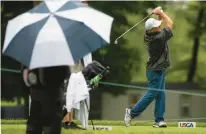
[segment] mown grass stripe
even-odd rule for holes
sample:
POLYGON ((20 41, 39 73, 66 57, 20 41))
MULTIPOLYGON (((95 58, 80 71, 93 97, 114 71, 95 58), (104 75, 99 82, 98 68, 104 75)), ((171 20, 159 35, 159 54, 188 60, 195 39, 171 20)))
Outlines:
MULTIPOLYGON (((123 121, 107 120, 93 120, 95 126, 96 125, 103 125, 118 126, 124 126, 124 122, 123 121)), ((21 119, 23 120, 6 119, 5 121, 5 119, 0 121, 2 122, 0 123, 5 124, 26 124, 26 120, 21 119)), ((144 122, 136 121, 132 121, 131 124, 131 126, 152 126, 153 124, 153 122, 144 122)), ((197 122, 197 127, 206 127, 206 122, 197 122)), ((172 126, 170 127, 174 126, 176 127, 178 123, 179 122, 168 122, 168 126, 172 126)), ((74 122, 78 124, 79 126, 80 124, 80 122, 75 120, 74 122)), ((89 125, 91 125, 91 123, 89 120, 89 125)))

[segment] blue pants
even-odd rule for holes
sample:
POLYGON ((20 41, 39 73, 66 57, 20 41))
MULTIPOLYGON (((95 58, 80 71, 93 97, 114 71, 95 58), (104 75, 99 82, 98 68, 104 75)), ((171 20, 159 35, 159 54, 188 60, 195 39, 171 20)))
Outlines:
POLYGON ((154 88, 159 90, 153 90, 149 89, 145 95, 138 101, 136 105, 132 108, 130 113, 133 118, 136 117, 142 113, 149 105, 154 99, 156 100, 155 105, 154 114, 155 118, 155 122, 157 122, 164 121, 165 105, 165 72, 163 71, 155 71, 151 72, 147 72, 147 78, 149 82, 148 86, 150 87, 148 88, 154 88))

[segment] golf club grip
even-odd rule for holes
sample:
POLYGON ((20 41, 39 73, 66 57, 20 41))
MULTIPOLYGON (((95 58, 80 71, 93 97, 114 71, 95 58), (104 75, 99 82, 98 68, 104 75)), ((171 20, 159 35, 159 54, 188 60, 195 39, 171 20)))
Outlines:
POLYGON ((106 72, 106 71, 110 69, 108 66, 99 74, 102 75, 106 72))
MULTIPOLYGON (((101 75, 101 80, 104 75, 105 72, 106 74, 106 70, 107 71, 111 68, 108 66, 98 75, 101 75)), ((93 88, 93 84, 90 84, 89 82, 88 86, 92 88, 93 88)))

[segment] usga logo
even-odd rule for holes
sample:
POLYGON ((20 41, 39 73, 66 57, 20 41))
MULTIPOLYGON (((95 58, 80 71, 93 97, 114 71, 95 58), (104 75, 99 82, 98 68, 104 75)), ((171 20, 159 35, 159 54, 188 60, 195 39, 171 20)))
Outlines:
POLYGON ((178 122, 178 127, 181 128, 196 128, 196 122, 178 122))
POLYGON ((95 130, 100 130, 107 131, 111 131, 112 129, 112 127, 110 126, 94 126, 95 130))

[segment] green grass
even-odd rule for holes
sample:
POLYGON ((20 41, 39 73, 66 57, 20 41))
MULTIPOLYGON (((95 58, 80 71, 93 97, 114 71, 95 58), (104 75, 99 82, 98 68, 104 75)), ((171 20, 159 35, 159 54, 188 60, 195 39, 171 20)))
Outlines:
MULTIPOLYGON (((103 125, 118 126, 124 126, 124 122, 119 120, 93 120, 93 123, 96 125, 103 125)), ((8 119, 4 120, 6 119, 2 120, 1 119, 1 124, 4 125, 22 125, 26 124, 26 120, 20 120, 8 119)), ((132 121, 131 124, 131 126, 152 126, 154 122, 150 122, 136 121, 132 121)), ((178 122, 167 122, 168 126, 173 127, 177 127, 178 122)), ((197 125, 197 127, 202 127, 206 128, 206 123, 204 122, 199 122, 195 125, 197 125)), ((74 120, 75 123, 79 125, 80 123, 81 122, 77 122, 79 121, 74 120)), ((91 123, 89 120, 89 125, 91 125, 91 123)))
MULTIPOLYGON (((3 106, 7 107, 11 107, 16 106, 18 105, 17 100, 13 101, 8 101, 2 100, 0 102, 2 103, 0 103, 2 108, 3 106)), ((20 101, 22 106, 23 104, 24 106, 24 99, 22 97, 20 101)))
POLYGON ((17 106, 17 102, 13 102, 5 101, 1 101, 1 107, 10 107, 17 106))
MULTIPOLYGON (((189 129, 185 128, 183 129, 175 127, 161 128, 153 128, 150 126, 132 126, 128 128, 127 128, 124 126, 112 126, 112 131, 95 131, 90 128, 87 130, 68 130, 62 129, 62 134, 206 134, 206 128, 201 127, 197 128, 189 129)), ((15 132, 15 134, 24 134, 26 126, 21 124, 21 125, 14 124, 6 125, 4 124, 0 127, 2 127, 2 134, 11 134, 15 132)))
MULTIPOLYGON (((131 125, 133 125, 127 129, 124 125, 123 121, 117 121, 95 120, 94 123, 96 125, 112 126, 112 131, 97 131, 92 130, 91 125, 88 130, 68 130, 62 129, 62 134, 206 134, 206 123, 197 123, 197 128, 190 128, 192 129, 186 128, 178 128, 177 126, 177 122, 168 122, 168 128, 152 128, 152 126, 153 122, 143 122, 133 121, 131 125)), ((2 134, 13 134, 11 133, 18 134, 24 134, 25 132, 26 125, 26 120, 14 120, 10 119, 12 120, 1 120, 1 122, 2 134)), ((76 121, 75 121, 78 125, 80 123, 76 121)))

